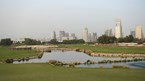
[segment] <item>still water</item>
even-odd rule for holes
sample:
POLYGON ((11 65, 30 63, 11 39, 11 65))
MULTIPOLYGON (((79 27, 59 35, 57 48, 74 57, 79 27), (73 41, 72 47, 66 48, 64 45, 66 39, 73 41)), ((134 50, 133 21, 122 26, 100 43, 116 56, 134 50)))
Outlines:
MULTIPOLYGON (((24 63, 44 63, 49 61, 50 60, 55 60, 60 61, 64 63, 80 62, 86 62, 88 60, 96 61, 109 60, 122 60, 125 58, 118 58, 120 57, 116 58, 100 57, 96 57, 90 56, 86 54, 81 52, 71 51, 64 51, 64 52, 57 50, 53 50, 53 51, 49 53, 50 52, 44 52, 44 53, 41 59, 35 58, 37 59, 31 59, 28 61, 14 62, 15 64, 24 63)), ((113 63, 109 64, 111 63, 103 64, 95 64, 87 65, 81 64, 83 65, 78 65, 75 67, 82 67, 97 68, 101 67, 106 68, 112 68, 113 65, 121 65, 126 66, 130 68, 145 68, 145 61, 137 61, 139 62, 134 62, 118 63, 113 63)), ((127 58, 130 59, 132 58, 127 58)))

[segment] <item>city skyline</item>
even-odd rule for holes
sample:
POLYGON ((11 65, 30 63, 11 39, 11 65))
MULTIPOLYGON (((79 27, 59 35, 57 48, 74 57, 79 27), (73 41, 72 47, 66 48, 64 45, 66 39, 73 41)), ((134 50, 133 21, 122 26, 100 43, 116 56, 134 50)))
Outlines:
POLYGON ((60 0, 30 0, 0 0, 0 39, 3 38, 50 38, 51 34, 51 32, 55 30, 57 35, 61 29, 62 30, 72 33, 75 33, 77 37, 81 37, 82 30, 86 27, 89 29, 89 32, 93 32, 97 33, 98 36, 100 36, 104 33, 106 29, 112 29, 112 32, 116 31, 115 30, 115 20, 117 19, 121 19, 123 35, 125 36, 130 34, 130 31, 135 30, 135 29, 137 25, 141 25, 142 27, 143 35, 145 32, 145 22, 144 24, 145 18, 145 8, 144 10, 145 5, 145 1, 143 0, 60 0))

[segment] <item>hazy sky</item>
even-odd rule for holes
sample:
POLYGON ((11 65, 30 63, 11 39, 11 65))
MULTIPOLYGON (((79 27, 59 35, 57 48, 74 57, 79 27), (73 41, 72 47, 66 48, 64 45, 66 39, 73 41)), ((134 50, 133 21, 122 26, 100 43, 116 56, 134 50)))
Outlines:
POLYGON ((136 25, 141 25, 143 29, 144 32, 145 30, 145 0, 0 0, 0 38, 8 38, 6 37, 15 38, 22 38, 26 37, 39 38, 46 38, 50 37, 50 33, 55 30, 58 35, 59 30, 64 30, 70 33, 76 33, 77 36, 81 36, 82 31, 86 26, 87 28, 88 26, 89 32, 97 32, 99 36, 100 35, 103 34, 106 29, 111 28, 112 28, 114 32, 115 24, 115 19, 121 19, 123 28, 124 35, 129 34, 130 30, 134 30, 136 25))

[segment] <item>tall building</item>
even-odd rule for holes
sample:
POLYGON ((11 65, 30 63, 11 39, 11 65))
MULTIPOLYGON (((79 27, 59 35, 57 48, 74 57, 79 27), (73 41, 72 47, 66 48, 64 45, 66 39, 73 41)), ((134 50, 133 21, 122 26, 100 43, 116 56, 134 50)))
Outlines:
POLYGON ((54 30, 51 34, 51 39, 56 39, 56 34, 54 30))
POLYGON ((131 34, 134 38, 135 36, 135 31, 130 31, 130 36, 131 34))
POLYGON ((92 38, 92 42, 97 42, 97 33, 93 33, 92 38))
POLYGON ((88 42, 92 42, 92 36, 90 32, 88 35, 88 42))
POLYGON ((105 35, 108 36, 113 36, 112 31, 112 29, 108 29, 105 31, 105 35))
POLYGON ((69 38, 69 33, 65 33, 65 37, 69 38))
POLYGON ((122 38, 123 37, 122 34, 122 26, 121 21, 122 20, 118 19, 116 21, 115 33, 115 37, 118 38, 122 38))
POLYGON ((140 25, 138 25, 137 27, 136 25, 135 34, 135 38, 142 39, 143 39, 143 34, 142 29, 140 25))
POLYGON ((59 34, 60 42, 62 42, 62 39, 65 35, 65 31, 60 31, 59 34))
POLYGON ((76 37, 74 33, 73 33, 71 34, 70 35, 69 40, 73 40, 77 38, 76 37))
POLYGON ((83 31, 83 40, 86 42, 88 42, 88 29, 86 27, 83 31))

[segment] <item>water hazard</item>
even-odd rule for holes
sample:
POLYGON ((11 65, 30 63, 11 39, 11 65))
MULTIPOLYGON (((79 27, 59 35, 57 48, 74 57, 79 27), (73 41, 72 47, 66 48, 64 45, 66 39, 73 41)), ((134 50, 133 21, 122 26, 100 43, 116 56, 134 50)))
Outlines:
MULTIPOLYGON (((25 63, 45 63, 50 61, 51 60, 56 60, 64 63, 68 63, 79 62, 83 63, 89 60, 95 61, 96 62, 106 60, 112 60, 110 61, 119 60, 123 60, 127 58, 113 57, 96 57, 90 56, 82 52, 70 51, 64 51, 56 50, 52 50, 52 52, 48 53, 50 52, 44 52, 44 53, 41 59, 35 58, 37 59, 31 59, 28 61, 20 61, 22 62, 15 61, 14 64, 25 63)), ((112 66, 117 65, 126 66, 130 68, 145 68, 145 61, 138 61, 136 62, 129 62, 113 63, 97 64, 90 64, 88 65, 84 64, 76 65, 76 67, 82 67, 97 68, 101 68, 99 67, 108 68, 112 68, 112 66)), ((132 57, 128 58, 126 59, 132 59, 132 57)))

